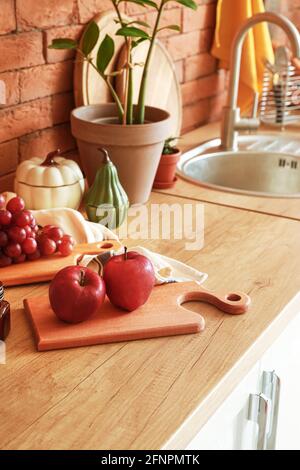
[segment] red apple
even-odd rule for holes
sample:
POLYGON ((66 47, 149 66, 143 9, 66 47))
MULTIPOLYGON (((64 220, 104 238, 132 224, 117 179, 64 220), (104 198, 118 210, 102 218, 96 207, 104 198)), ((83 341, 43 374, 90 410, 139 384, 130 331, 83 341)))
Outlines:
POLYGON ((125 254, 114 256, 105 264, 103 277, 105 282, 107 295, 112 304, 125 310, 132 311, 146 303, 151 293, 155 283, 155 275, 152 263, 148 258, 136 252, 128 252, 125 247, 125 254))
POLYGON ((95 272, 88 268, 80 266, 70 266, 63 269, 56 274, 50 285, 49 292, 49 298, 52 309, 59 319, 69 323, 78 323, 86 320, 98 311, 104 302, 105 294, 105 285, 103 279, 95 272))

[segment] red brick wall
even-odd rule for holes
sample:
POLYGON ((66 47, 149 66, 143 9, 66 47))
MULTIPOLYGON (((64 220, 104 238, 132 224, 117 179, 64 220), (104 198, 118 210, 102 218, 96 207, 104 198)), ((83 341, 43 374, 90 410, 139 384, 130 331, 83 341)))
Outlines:
MULTIPOLYGON (((54 37, 63 36, 79 37, 85 24, 98 12, 111 9, 110 0, 0 0, 0 79, 6 83, 7 91, 7 104, 4 109, 0 109, 0 191, 12 187, 14 172, 18 162, 30 157, 40 155, 59 147, 65 152, 75 152, 76 144, 70 132, 69 121, 69 113, 73 106, 72 85, 73 62, 71 52, 47 50, 47 46, 54 37)), ((219 98, 224 86, 224 74, 216 72, 216 61, 209 55, 215 23, 216 0, 198 0, 199 6, 198 12, 187 10, 171 2, 165 14, 165 23, 181 23, 183 34, 163 32, 161 37, 175 61, 182 88, 184 108, 184 118, 183 129, 187 130, 219 117, 221 99, 219 98)), ((144 10, 133 4, 127 4, 127 14, 145 16, 144 10)), ((147 20, 152 22, 154 12, 149 10, 147 20)))

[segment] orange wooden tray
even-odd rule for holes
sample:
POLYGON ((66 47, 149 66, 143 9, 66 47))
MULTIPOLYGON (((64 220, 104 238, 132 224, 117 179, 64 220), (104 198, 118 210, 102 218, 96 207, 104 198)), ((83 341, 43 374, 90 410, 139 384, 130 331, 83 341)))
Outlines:
POLYGON ((199 314, 185 309, 182 304, 188 301, 204 301, 212 304, 226 313, 235 314, 245 313, 250 305, 250 298, 245 294, 239 292, 221 295, 209 291, 194 281, 190 282, 171 284, 155 287, 147 303, 135 311, 129 313, 115 307, 106 299, 100 311, 91 318, 85 322, 72 325, 62 322, 57 318, 52 310, 47 296, 32 298, 24 300, 24 306, 33 326, 37 349, 41 351, 116 342, 182 334, 197 333, 203 330, 205 326, 204 318, 199 314))
POLYGON ((6 286, 12 286, 50 281, 59 270, 67 266, 76 265, 79 259, 84 255, 94 255, 101 254, 107 251, 120 249, 122 245, 117 240, 105 240, 100 242, 85 244, 77 244, 70 256, 64 257, 58 253, 52 256, 47 257, 34 261, 28 261, 22 264, 17 264, 4 268, 0 268, 0 278, 2 283, 6 286))

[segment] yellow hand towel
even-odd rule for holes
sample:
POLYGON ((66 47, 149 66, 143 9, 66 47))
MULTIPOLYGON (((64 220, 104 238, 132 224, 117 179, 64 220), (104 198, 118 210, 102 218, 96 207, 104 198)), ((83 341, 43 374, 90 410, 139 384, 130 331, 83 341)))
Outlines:
MULTIPOLYGON (((274 57, 269 29, 266 23, 261 23, 250 30, 244 44, 242 59, 238 102, 241 109, 244 113, 248 112, 253 102, 253 96, 254 92, 261 92, 265 59, 274 62, 274 57)), ((255 14, 265 12, 263 0, 219 0, 217 10, 217 21, 214 44, 212 49, 212 53, 216 58, 220 59, 220 67, 228 69, 230 64, 230 54, 233 38, 244 22, 255 14)))

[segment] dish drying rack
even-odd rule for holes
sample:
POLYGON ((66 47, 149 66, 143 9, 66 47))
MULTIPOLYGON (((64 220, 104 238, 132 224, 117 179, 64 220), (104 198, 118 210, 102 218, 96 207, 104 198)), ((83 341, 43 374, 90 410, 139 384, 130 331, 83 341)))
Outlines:
POLYGON ((259 109, 260 119, 263 123, 283 128, 287 125, 300 121, 300 73, 298 76, 296 68, 291 64, 287 47, 279 47, 275 52, 275 61, 273 65, 268 61, 266 61, 263 82, 263 86, 259 109))

